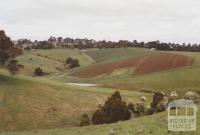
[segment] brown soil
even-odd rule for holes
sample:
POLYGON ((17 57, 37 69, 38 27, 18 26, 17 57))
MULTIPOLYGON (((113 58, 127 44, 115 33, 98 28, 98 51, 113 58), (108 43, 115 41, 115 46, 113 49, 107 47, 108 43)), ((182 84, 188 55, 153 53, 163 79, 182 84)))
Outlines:
POLYGON ((112 73, 114 71, 118 69, 134 67, 138 65, 138 64, 142 58, 133 58, 135 59, 130 59, 118 62, 111 63, 98 65, 88 67, 84 69, 71 74, 73 76, 75 76, 83 78, 90 78, 105 74, 108 75, 112 73))
POLYGON ((195 61, 191 58, 183 55, 173 54, 164 54, 160 55, 153 55, 148 57, 143 61, 139 64, 134 73, 135 74, 144 74, 148 73, 157 72, 165 70, 173 69, 192 65, 194 62, 195 61))
POLYGON ((195 61, 191 58, 183 55, 167 53, 166 54, 154 55, 147 56, 135 58, 133 58, 122 61, 111 63, 98 65, 92 66, 85 68, 82 70, 75 72, 69 75, 83 78, 91 78, 102 75, 108 75, 112 73, 114 71, 119 69, 128 68, 135 68, 134 74, 138 75, 143 74, 149 73, 162 71, 165 70, 173 69, 181 67, 188 66, 192 65, 194 62, 195 61))

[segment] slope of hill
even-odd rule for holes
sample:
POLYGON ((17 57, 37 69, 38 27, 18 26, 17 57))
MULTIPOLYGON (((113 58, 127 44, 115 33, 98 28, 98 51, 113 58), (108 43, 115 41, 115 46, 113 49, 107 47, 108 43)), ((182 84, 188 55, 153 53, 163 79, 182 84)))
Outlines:
POLYGON ((65 72, 67 71, 64 67, 64 63, 68 57, 70 57, 75 58, 79 60, 81 66, 83 66, 83 67, 92 63, 93 61, 90 57, 81 52, 80 50, 76 49, 48 49, 46 50, 39 50, 27 52, 24 52, 24 54, 17 57, 17 60, 19 60, 19 63, 23 64, 25 68, 22 72, 24 74, 28 75, 32 75, 34 71, 35 68, 40 67, 46 72, 51 73, 49 74, 55 73, 59 73, 65 71, 65 72))
MULTIPOLYGON (((76 50, 62 50, 58 49, 48 50, 43 50, 32 52, 28 52, 17 58, 25 67, 24 73, 30 75, 36 66, 42 66, 46 70, 53 73, 59 73, 50 80, 43 78, 34 78, 21 75, 12 77, 6 72, 0 69, 0 133, 6 134, 2 132, 13 132, 8 134, 17 135, 42 135, 46 134, 51 135, 97 135, 108 134, 111 129, 115 131, 116 135, 127 134, 157 135, 164 134, 174 135, 179 133, 167 132, 167 116, 166 112, 150 116, 138 118, 129 121, 106 125, 92 126, 82 128, 78 128, 80 115, 87 112, 90 116, 97 108, 98 104, 103 104, 107 97, 117 89, 121 91, 122 95, 127 103, 136 101, 142 96, 147 96, 147 103, 150 103, 152 94, 145 92, 154 91, 163 91, 167 92, 176 90, 181 94, 192 89, 199 90, 200 86, 200 53, 170 52, 151 51, 147 49, 129 48, 117 48, 115 49, 100 49, 102 50, 93 49, 80 51, 76 50), (79 59, 83 66, 74 70, 64 71, 65 72, 57 71, 56 67, 63 65, 62 61, 69 56, 79 59), (87 82, 101 84, 104 86, 114 88, 94 87, 84 87, 67 85, 66 82, 87 82), (90 78, 81 78, 72 76, 68 76, 68 73, 78 73, 87 69, 91 69, 83 74, 90 78), (164 70, 149 70, 152 72, 143 72, 150 69, 147 67, 157 67, 157 62, 164 66, 164 70), (91 71, 98 73, 98 77, 90 76, 91 71), (131 61, 139 58, 146 58, 147 61, 139 59, 139 62, 131 61), (105 72, 110 74, 101 76, 105 72), (21 132, 24 130, 32 130, 28 131, 21 132), (165 58, 160 60, 161 56, 165 58), (168 62, 167 64, 162 61, 168 62), (108 67, 104 67, 106 64, 108 67)), ((189 132, 181 134, 187 134, 196 135, 200 133, 199 127, 196 132, 189 132)), ((200 117, 198 112, 198 125, 200 125, 200 117)))
MULTIPOLYGON (((22 75, 15 77, 11 77, 4 72, 0 72, 0 85, 1 83, 0 92, 0 132, 5 131, 17 131, 37 129, 44 129, 57 128, 78 126, 80 121, 79 120, 80 116, 84 113, 88 113, 90 115, 96 110, 98 105, 104 103, 107 97, 111 95, 115 90, 113 89, 93 87, 86 87, 72 86, 62 83, 55 82, 40 78, 25 77, 22 75)), ((152 95, 146 93, 126 91, 121 91, 124 97, 127 102, 133 102, 137 100, 142 96, 150 97, 152 95)))
MULTIPOLYGON (((191 66, 183 67, 175 69, 165 70, 158 72, 147 74, 138 75, 126 74, 122 74, 118 76, 110 76, 102 78, 98 78, 90 80, 91 81, 102 84, 109 86, 107 87, 123 88, 133 90, 142 90, 142 89, 162 91, 170 91, 174 90, 181 91, 187 91, 188 89, 199 90, 200 86, 200 79, 199 75, 200 71, 200 55, 199 53, 187 52, 169 52, 172 53, 179 54, 187 56, 194 59, 194 64, 191 66)), ((152 67, 151 62, 150 64, 144 67, 142 67, 148 69, 148 67, 152 67)), ((158 65, 154 65, 152 66, 156 66, 158 65)))
POLYGON ((74 72, 62 76, 58 76, 52 79, 62 82, 81 82, 102 84, 107 87, 110 87, 120 89, 125 89, 137 91, 171 91, 175 90, 180 91, 187 91, 188 89, 199 90, 200 85, 199 71, 200 73, 200 54, 195 52, 171 52, 149 51, 148 49, 128 48, 117 48, 113 49, 105 49, 97 50, 99 49, 84 50, 83 52, 96 61, 92 64, 78 69, 74 72), (139 57, 143 57, 150 58, 145 61, 144 60, 140 66, 133 68, 129 67, 138 63, 129 60, 134 60, 139 57), (134 74, 137 68, 144 72, 139 74, 134 74), (157 71, 158 64, 165 66, 161 71, 159 67, 157 71), (151 71, 149 74, 149 66, 154 68, 156 72, 152 72, 152 68, 151 71), (117 58, 117 54, 125 54, 118 57, 117 58), (164 56, 165 59, 163 61, 160 56, 164 56), (116 51, 116 53, 113 53, 113 58, 111 54, 116 51), (154 57, 155 61, 151 58, 154 57), (85 78, 79 78, 83 76, 85 78))
POLYGON ((148 49, 136 48, 109 48, 105 49, 91 49, 84 51, 85 54, 92 58, 95 62, 95 63, 102 64, 114 62, 122 60, 125 60, 129 58, 135 58, 141 56, 148 56, 152 54, 160 54, 160 52, 158 51, 152 51, 148 49))
MULTIPOLYGON (((61 129, 45 130, 37 130, 29 132, 26 132, 12 133, 12 135, 108 135, 111 130, 113 130, 115 135, 180 135, 178 134, 185 135, 198 135, 200 134, 200 130, 198 127, 196 131, 184 132, 176 132, 168 131, 167 124, 167 112, 163 112, 155 115, 142 117, 133 119, 128 121, 115 123, 116 124, 111 124, 95 126, 91 126, 82 128, 65 128, 61 129)), ((197 115, 197 124, 199 127, 200 123, 200 112, 198 112, 197 115)))
POLYGON ((157 72, 167 70, 174 69, 182 67, 189 66, 193 65, 194 61, 192 58, 182 55, 176 54, 164 53, 162 54, 157 54, 146 56, 142 56, 135 58, 130 58, 122 61, 110 63, 108 64, 102 64, 94 66, 89 66, 89 67, 71 74, 73 76, 74 76, 82 78, 87 78, 96 77, 102 75, 109 75, 116 71, 116 70, 125 69, 132 71, 133 72, 129 72, 137 75, 150 73, 157 72))

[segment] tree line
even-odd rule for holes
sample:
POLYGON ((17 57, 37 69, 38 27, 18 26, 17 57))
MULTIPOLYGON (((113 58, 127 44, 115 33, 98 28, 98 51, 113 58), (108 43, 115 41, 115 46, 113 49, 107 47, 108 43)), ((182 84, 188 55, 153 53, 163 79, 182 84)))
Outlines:
MULTIPOLYGON (((23 53, 23 51, 22 46, 25 44, 33 44, 32 41, 31 41, 27 39, 21 39, 17 41, 17 43, 12 41, 11 38, 6 35, 5 31, 1 30, 0 31, 0 68, 4 68, 6 69, 13 75, 17 74, 20 70, 24 68, 24 65, 18 63, 18 59, 17 61, 15 58, 23 53)), ((80 60, 69 57, 68 57, 65 62, 63 62, 65 68, 70 69, 80 67, 79 61, 80 60)), ((50 43, 46 41, 42 41, 37 43, 37 49, 46 48, 52 48, 50 43)), ((47 75, 50 73, 44 72, 42 68, 39 67, 34 70, 34 75, 38 76, 42 76, 47 75)), ((32 61, 33 59, 31 58, 30 60, 32 61)), ((47 59, 47 56, 43 56, 46 57, 47 59)), ((32 45, 31 47, 33 47, 32 45)), ((29 49, 31 49, 30 47, 29 49)), ((60 62, 62 62, 61 60, 60 62)))
MULTIPOLYGON (((169 103, 173 101, 182 99, 189 100, 196 104, 200 103, 200 91, 188 91, 183 95, 182 96, 178 93, 175 91, 171 91, 170 93, 160 92, 156 92, 152 93, 153 95, 152 94, 150 105, 149 104, 149 100, 147 103, 147 98, 143 95, 137 102, 133 103, 129 103, 127 104, 121 95, 119 91, 115 91, 110 97, 109 96, 103 105, 99 105, 97 110, 93 113, 92 117, 90 118, 88 114, 86 113, 83 114, 80 119, 80 126, 87 126, 91 124, 98 125, 100 124, 115 123, 115 122, 129 120, 129 119, 144 116, 151 115, 162 112, 166 111, 169 103)), ((176 108, 172 108, 170 109, 174 109, 176 108)))
POLYGON ((161 42, 157 40, 157 41, 144 42, 140 42, 136 40, 130 41, 124 40, 120 40, 116 42, 112 41, 108 41, 104 40, 100 41, 96 41, 92 39, 86 39, 88 38, 80 39, 67 38, 59 37, 51 37, 47 40, 41 41, 36 41, 38 40, 33 41, 26 39, 21 39, 16 41, 16 43, 17 45, 23 47, 21 46, 26 45, 25 49, 27 50, 34 49, 43 49, 62 48, 76 48, 81 49, 100 48, 98 49, 107 48, 119 48, 130 47, 154 49, 162 51, 183 51, 196 52, 200 52, 200 44, 188 44, 182 43, 184 44, 171 43, 167 43, 161 42))

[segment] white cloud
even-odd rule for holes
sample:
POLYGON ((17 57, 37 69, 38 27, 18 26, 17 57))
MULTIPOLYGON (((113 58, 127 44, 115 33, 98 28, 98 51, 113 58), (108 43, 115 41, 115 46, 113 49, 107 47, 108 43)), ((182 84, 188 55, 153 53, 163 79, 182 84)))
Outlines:
POLYGON ((53 1, 47 0, 0 0, 0 28, 5 29, 12 38, 19 38, 44 39, 51 35, 58 36, 85 37, 99 39, 117 40, 121 39, 134 40, 134 39, 147 41, 160 39, 158 40, 169 42, 169 41, 176 42, 190 42, 194 43, 196 42, 200 43, 200 38, 197 36, 200 35, 200 12, 200 1, 196 0, 122 0, 57 0, 53 1))

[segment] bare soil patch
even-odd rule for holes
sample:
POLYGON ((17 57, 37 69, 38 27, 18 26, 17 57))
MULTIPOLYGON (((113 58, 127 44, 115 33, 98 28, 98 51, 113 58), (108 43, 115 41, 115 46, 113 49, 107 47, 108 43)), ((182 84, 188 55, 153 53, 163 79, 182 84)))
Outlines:
POLYGON ((142 74, 157 72, 166 70, 178 68, 191 65, 194 63, 194 59, 184 55, 167 53, 166 54, 152 55, 135 58, 131 58, 126 60, 112 63, 98 65, 92 66, 85 68, 82 70, 75 72, 69 75, 83 78, 91 78, 96 77, 102 75, 109 75, 116 70, 122 69, 125 68, 134 68, 133 74, 139 75, 142 74))
POLYGON ((135 74, 144 74, 148 73, 157 72, 165 70, 173 69, 192 65, 194 62, 195 61, 191 58, 183 55, 173 54, 164 54, 160 55, 153 55, 148 57, 143 61, 139 64, 134 73, 135 74))

